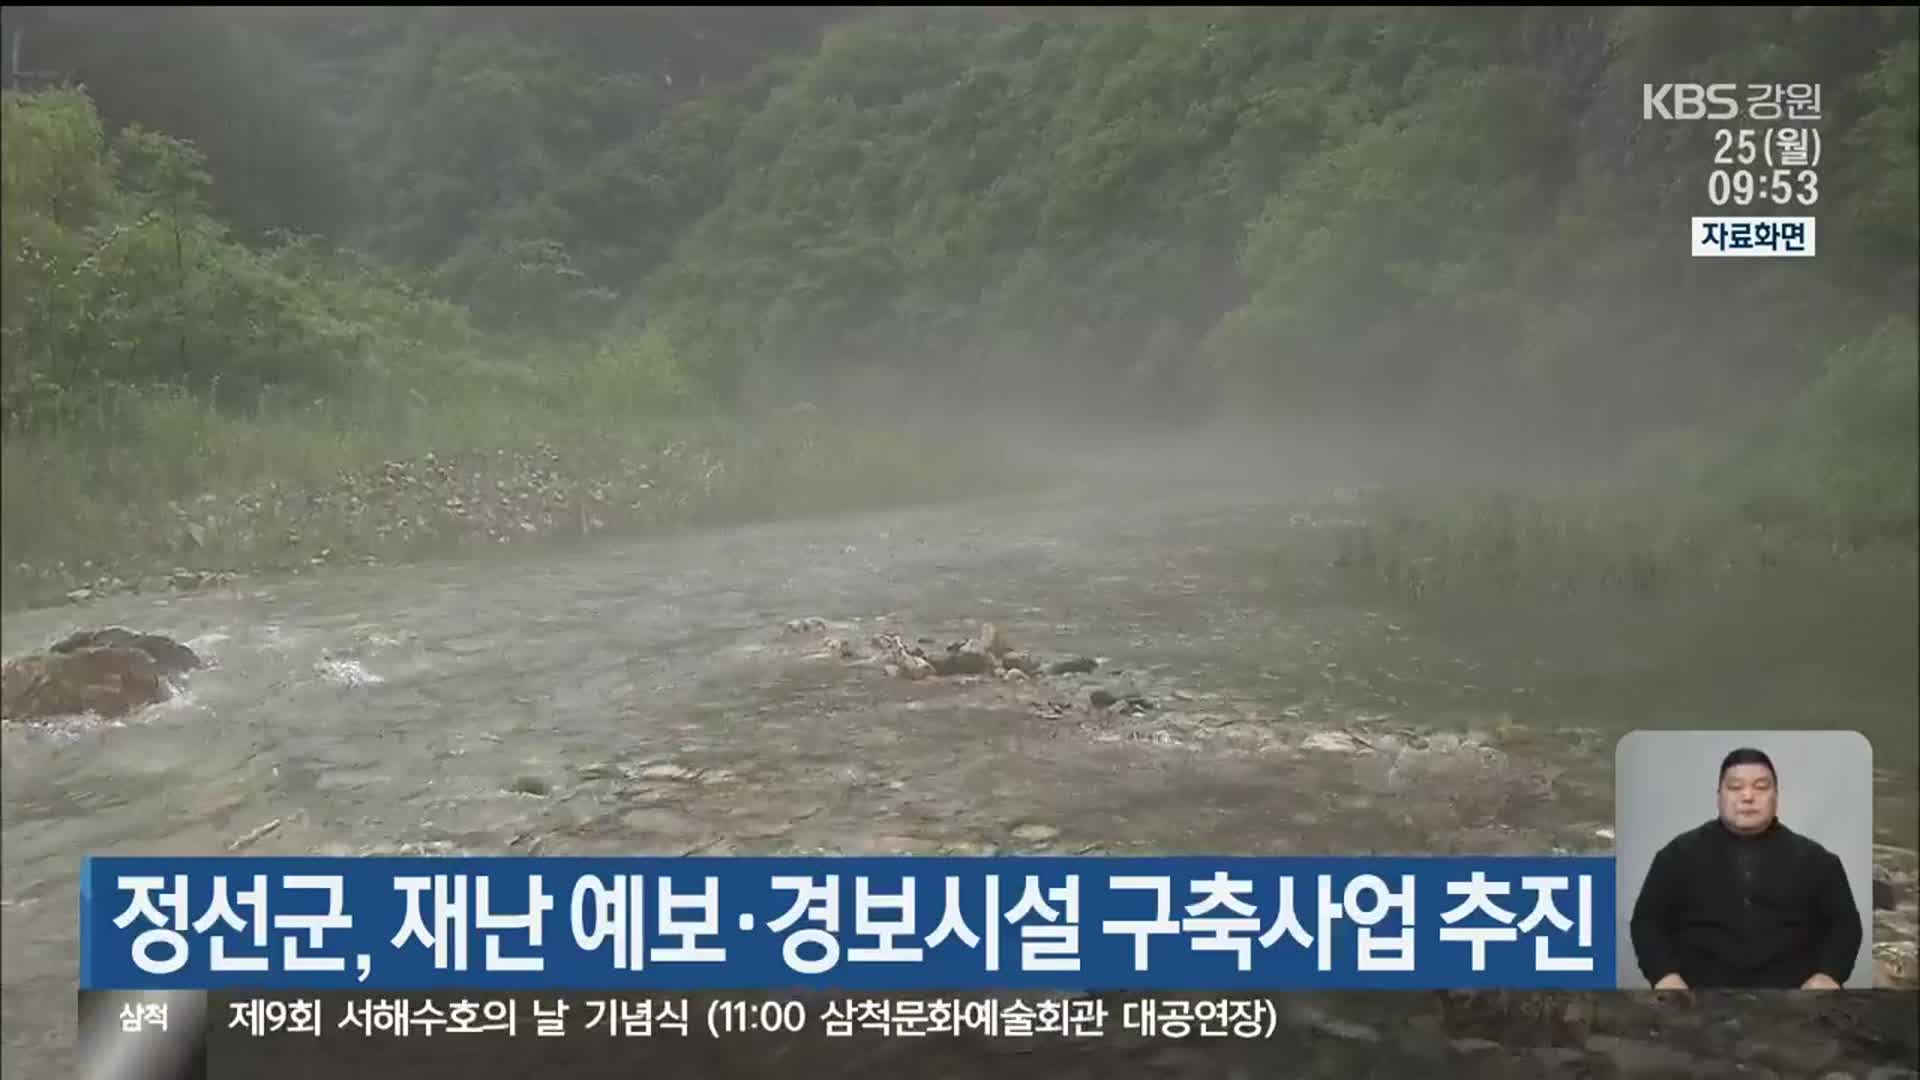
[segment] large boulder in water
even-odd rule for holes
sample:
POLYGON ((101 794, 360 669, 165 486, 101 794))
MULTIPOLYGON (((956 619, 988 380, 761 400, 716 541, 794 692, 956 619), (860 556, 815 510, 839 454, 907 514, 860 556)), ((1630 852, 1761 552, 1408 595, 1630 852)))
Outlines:
POLYGON ((162 635, 137 633, 118 626, 77 633, 58 642, 45 651, 8 660, 0 671, 0 720, 31 719, 92 713, 104 718, 117 717, 172 698, 174 690, 168 679, 205 665, 190 648, 162 635))
POLYGON ((203 661, 187 646, 160 634, 139 634, 121 627, 109 627, 98 630, 77 632, 54 644, 49 651, 62 654, 72 654, 97 648, 130 648, 146 653, 168 675, 180 674, 203 667, 203 661))

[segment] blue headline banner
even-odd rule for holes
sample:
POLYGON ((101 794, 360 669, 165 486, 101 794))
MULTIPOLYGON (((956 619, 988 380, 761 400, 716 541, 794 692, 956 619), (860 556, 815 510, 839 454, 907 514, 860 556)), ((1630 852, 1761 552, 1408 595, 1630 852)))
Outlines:
POLYGON ((262 858, 87 858, 80 895, 82 989, 680 990, 729 989, 943 990, 995 989, 1230 990, 1515 988, 1615 989, 1614 861, 1608 857, 1011 857, 262 858))

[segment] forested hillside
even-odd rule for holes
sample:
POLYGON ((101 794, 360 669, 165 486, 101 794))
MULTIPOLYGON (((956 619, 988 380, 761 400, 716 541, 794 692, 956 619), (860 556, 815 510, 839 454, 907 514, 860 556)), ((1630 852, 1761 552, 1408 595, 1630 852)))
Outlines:
POLYGON ((352 434, 318 471, 459 436, 473 448, 543 424, 497 422, 521 409, 628 429, 663 416, 730 416, 807 395, 825 406, 924 401, 1193 423, 1233 411, 1275 424, 1336 419, 1578 456, 1678 446, 1664 474, 1839 536, 1911 536, 1914 531, 1920 18, 1913 7, 1740 9, 900 10, 855 15, 838 9, 6 9, 4 407, 7 436, 6 563, 36 560, 85 518, 12 492, 52 469, 84 470, 93 491, 160 485, 171 499, 265 481, 203 447, 164 470, 116 471, 114 450, 155 462, 153 402, 202 438, 236 438, 237 424, 352 434), (1822 87, 1817 259, 1689 259, 1687 219, 1711 211, 1712 124, 1641 119, 1641 84, 1651 81, 1812 82, 1822 87), (456 403, 487 420, 445 424, 456 403))

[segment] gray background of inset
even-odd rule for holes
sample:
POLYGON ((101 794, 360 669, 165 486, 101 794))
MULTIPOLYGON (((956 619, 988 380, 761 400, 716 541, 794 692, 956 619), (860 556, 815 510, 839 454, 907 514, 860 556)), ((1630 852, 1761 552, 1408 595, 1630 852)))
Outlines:
POLYGON ((1621 989, 1647 989, 1628 928, 1634 904, 1654 855, 1674 837, 1717 816, 1718 763, 1735 747, 1756 747, 1771 756, 1778 776, 1778 818, 1788 827, 1821 843, 1843 863, 1863 927, 1859 957, 1845 988, 1870 988, 1874 985, 1872 904, 1873 777, 1872 746, 1863 734, 1851 731, 1713 731, 1634 731, 1623 737, 1616 747, 1615 816, 1617 967, 1621 989))

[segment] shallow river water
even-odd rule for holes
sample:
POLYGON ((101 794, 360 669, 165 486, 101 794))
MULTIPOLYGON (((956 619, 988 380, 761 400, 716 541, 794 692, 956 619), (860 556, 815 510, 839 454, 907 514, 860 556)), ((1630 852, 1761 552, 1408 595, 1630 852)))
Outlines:
MULTIPOLYGON (((172 597, 128 597, 7 617, 3 645, 9 657, 81 627, 119 624, 187 640, 212 661, 179 699, 123 721, 10 725, 4 732, 4 1046, 9 1079, 69 1075, 74 1021, 76 872, 81 854, 479 853, 598 854, 1109 852, 1113 853, 1604 852, 1611 848, 1614 740, 1632 728, 1855 728, 1875 741, 1881 860, 1910 876, 1917 776, 1913 581, 1672 598, 1662 608, 1618 603, 1574 616, 1527 607, 1406 609, 1330 575, 1327 491, 1151 495, 1099 485, 990 503, 755 527, 553 558, 341 573, 172 597), (858 642, 883 629, 952 642, 991 622, 1041 658, 1100 657, 1096 673, 1028 681, 889 679, 876 668, 819 654, 824 635, 786 633, 783 623, 811 615, 839 624, 858 642), (1142 716, 1091 708, 1095 688, 1154 702, 1142 716)), ((1493 1051, 1455 1009, 1434 1044, 1482 1073, 1581 1075, 1658 1072, 1660 1039, 1641 1019, 1587 1022, 1585 1043, 1493 1051)), ((1407 1000, 1331 995, 1294 1016, 1320 1075, 1401 1074, 1408 1033, 1407 1000)), ((1898 1022, 1893 1043, 1836 1037, 1818 1072, 1914 1067, 1911 1030, 1898 1022)), ((1913 940, 1911 877, 1897 909, 1880 913, 1880 939, 1913 940)), ((1106 1075, 1105 1067, 1040 1057, 987 1070, 1106 1075)), ((1720 1006, 1784 1040, 1788 1023, 1737 1003, 1720 1006)), ((1139 1067, 1187 1072, 1165 1046, 1140 1048, 1139 1067)), ((1750 1070, 1797 1076, 1790 1056, 1752 1059, 1750 1070)), ((1213 1075, 1264 1075, 1259 1065, 1227 1065, 1213 1075)), ((1720 1052, 1694 1047, 1681 1074, 1720 1052)))

